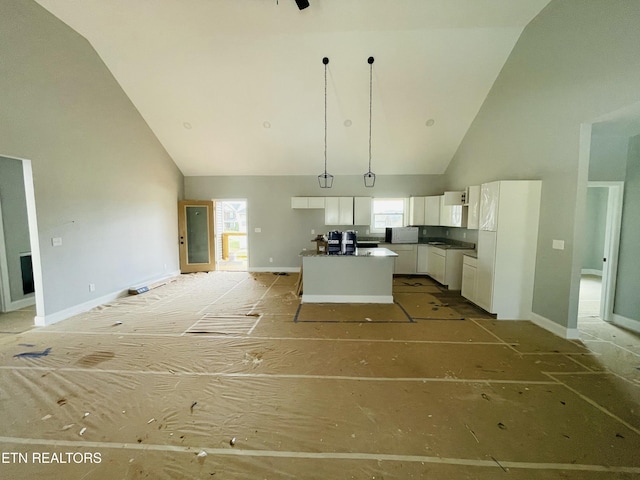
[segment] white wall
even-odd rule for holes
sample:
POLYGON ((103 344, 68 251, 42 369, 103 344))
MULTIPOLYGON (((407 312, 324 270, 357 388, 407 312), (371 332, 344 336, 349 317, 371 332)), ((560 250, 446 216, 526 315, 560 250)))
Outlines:
POLYGON ((538 241, 533 312, 564 327, 575 328, 577 309, 577 285, 579 270, 573 266, 581 261, 580 246, 575 244, 585 200, 588 163, 581 160, 579 153, 581 124, 593 122, 597 117, 640 101, 640 64, 637 60, 640 35, 637 20, 640 16, 640 3, 621 0, 553 0, 524 30, 446 172, 447 186, 452 189, 499 179, 539 179, 543 180, 540 225, 538 241), (551 249, 553 239, 564 240, 565 250, 551 249))
POLYGON ((31 0, 0 2, 0 155, 32 160, 39 239, 41 250, 45 317, 55 316, 125 290, 132 285, 151 278, 156 278, 178 269, 177 244, 177 200, 182 195, 183 181, 182 175, 93 49, 86 40, 31 0), (62 237, 62 247, 52 247, 52 237, 62 237), (95 283, 95 291, 89 292, 89 283, 95 283))

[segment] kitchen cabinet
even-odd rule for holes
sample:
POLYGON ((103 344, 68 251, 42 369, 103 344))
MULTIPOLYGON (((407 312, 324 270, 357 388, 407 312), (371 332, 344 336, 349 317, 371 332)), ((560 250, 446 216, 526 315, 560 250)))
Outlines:
POLYGON ((409 202, 409 225, 418 226, 425 225, 425 205, 426 197, 421 196, 419 197, 410 197, 409 202))
POLYGON ((481 186, 479 229, 477 246, 476 289, 474 303, 491 313, 496 314, 498 319, 529 319, 531 315, 537 244, 541 189, 541 181, 516 180, 493 182, 481 186))
POLYGON ((461 291, 461 295, 472 302, 476 302, 476 284, 477 258, 468 255, 464 255, 463 257, 461 291))
POLYGON ((416 273, 421 274, 428 274, 429 271, 428 266, 429 245, 422 245, 418 244, 417 247, 416 273))
POLYGON ((371 224, 372 202, 371 197, 354 197, 354 204, 353 225, 367 225, 367 226, 371 224))
POLYGON ((497 182, 486 183, 481 185, 480 196, 479 226, 479 230, 490 231, 496 231, 498 218, 498 204, 500 197, 500 185, 504 183, 504 182, 495 181, 497 182))
POLYGON ((325 208, 325 197, 291 197, 291 209, 320 209, 325 208))
POLYGON ((419 196, 419 197, 410 197, 409 222, 410 225, 419 226, 436 226, 440 225, 440 196, 419 196))
POLYGON ((447 205, 445 202, 445 195, 440 196, 440 226, 463 227, 463 208, 461 203, 456 205, 447 205))
POLYGON ((425 199, 425 213, 424 215, 425 221, 424 225, 429 226, 436 226, 440 225, 440 196, 427 196, 425 199))
POLYGON ((354 215, 354 204, 353 197, 325 197, 325 225, 353 225, 354 215))
POLYGON ((431 277, 443 285, 447 286, 449 290, 461 290, 462 280, 463 257, 465 253, 468 253, 472 250, 453 248, 442 248, 434 246, 428 246, 428 272, 431 277))
POLYGON ((448 206, 459 205, 463 205, 464 201, 465 191, 449 191, 444 193, 444 204, 448 206))
POLYGON ((445 285, 446 257, 446 251, 435 247, 428 247, 428 274, 434 279, 440 283, 445 285))
POLYGON ((481 186, 470 186, 467 190, 465 197, 467 208, 467 222, 466 229, 473 229, 477 230, 479 227, 479 218, 480 198, 480 194, 481 186))
POLYGON ((416 274, 416 268, 417 244, 380 244, 379 247, 385 247, 398 255, 395 260, 394 274, 402 274, 407 275, 416 274))

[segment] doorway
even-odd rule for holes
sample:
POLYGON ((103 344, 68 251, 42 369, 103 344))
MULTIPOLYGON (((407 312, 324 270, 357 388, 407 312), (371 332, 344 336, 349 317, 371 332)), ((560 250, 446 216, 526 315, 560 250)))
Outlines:
POLYGON ((578 317, 581 321, 588 319, 593 320, 608 321, 612 320, 615 292, 622 213, 623 190, 624 182, 598 182, 593 181, 588 182, 585 215, 585 229, 584 233, 585 243, 581 274, 578 313, 578 317))
POLYGON ((4 333, 15 333, 29 329, 34 325, 44 325, 44 308, 39 243, 36 216, 32 168, 31 161, 12 157, 0 156, 0 228, 0 330, 4 333))
POLYGON ((214 201, 215 205, 215 225, 214 229, 215 233, 216 251, 216 269, 220 271, 247 271, 248 265, 247 214, 247 203, 246 199, 218 199, 214 201))

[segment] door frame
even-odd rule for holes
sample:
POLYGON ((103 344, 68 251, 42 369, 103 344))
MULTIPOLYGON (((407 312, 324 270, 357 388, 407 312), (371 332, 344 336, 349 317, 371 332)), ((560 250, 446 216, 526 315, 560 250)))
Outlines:
POLYGON ((178 222, 179 244, 179 256, 181 273, 207 272, 216 270, 215 243, 214 202, 210 200, 182 200, 178 202, 178 222), (188 258, 187 246, 188 242, 188 234, 186 230, 186 206, 203 206, 207 207, 208 238, 209 256, 209 263, 189 264, 187 260, 188 258))
POLYGON ((607 205, 605 227, 605 239, 604 244, 600 312, 600 318, 605 321, 610 322, 613 320, 613 310, 615 297, 619 250, 622 216, 624 188, 624 182, 620 181, 588 181, 587 188, 608 188, 607 205))
POLYGON ((34 296, 12 302, 9 288, 5 240, 1 212, 0 213, 0 311, 12 311, 36 304, 36 313, 33 324, 40 326, 45 325, 44 321, 45 315, 43 287, 43 281, 36 210, 35 193, 33 177, 32 164, 30 160, 7 155, 0 154, 0 157, 12 160, 18 160, 22 162, 23 178, 25 190, 25 199, 27 211, 27 216, 34 282, 34 296))

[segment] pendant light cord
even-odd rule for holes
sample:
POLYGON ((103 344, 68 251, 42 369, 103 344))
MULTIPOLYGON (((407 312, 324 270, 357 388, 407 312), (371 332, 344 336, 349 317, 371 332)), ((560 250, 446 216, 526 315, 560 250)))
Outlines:
POLYGON ((326 176, 327 170, 327 66, 328 60, 324 65, 324 172, 326 176))
POLYGON ((371 171, 371 162, 372 154, 371 156, 372 134, 372 65, 372 61, 369 62, 370 66, 370 99, 369 97, 370 103, 370 109, 369 114, 370 112, 369 133, 369 174, 371 171))

